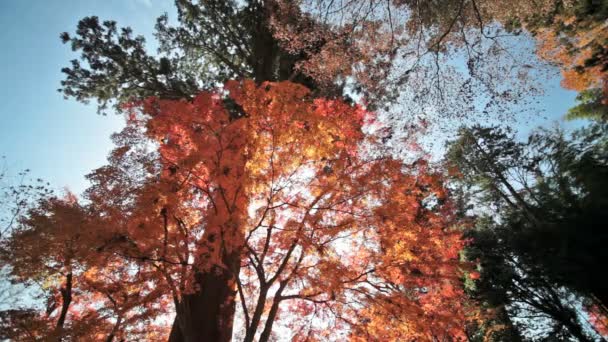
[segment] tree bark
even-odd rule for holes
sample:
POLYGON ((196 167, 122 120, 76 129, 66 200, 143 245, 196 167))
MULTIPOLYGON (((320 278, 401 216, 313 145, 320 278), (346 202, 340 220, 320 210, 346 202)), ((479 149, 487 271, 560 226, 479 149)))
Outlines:
POLYGON ((62 339, 63 329, 67 315, 68 310, 72 300, 72 274, 70 271, 66 276, 66 281, 65 285, 60 290, 62 298, 62 306, 60 314, 56 324, 55 332, 60 342, 62 339))
POLYGON ((200 287, 196 292, 184 295, 182 299, 178 304, 176 310, 176 315, 169 338, 169 342, 197 342, 202 341, 227 342, 231 340, 235 308, 236 284, 235 278, 238 274, 240 267, 240 253, 233 253, 224 260, 225 265, 229 265, 230 271, 216 265, 208 272, 199 272, 195 274, 195 284, 200 287))
MULTIPOLYGON (((176 307, 176 315, 169 338, 169 342, 190 342, 201 341, 226 342, 231 340, 236 300, 236 281, 240 270, 241 250, 239 249, 223 256, 222 261, 227 268, 215 266, 209 271, 198 270, 195 274, 195 283, 198 287, 194 293, 184 295, 176 307)), ((259 84, 266 81, 279 81, 286 80, 294 72, 295 58, 282 51, 270 28, 269 19, 276 3, 272 1, 264 1, 253 5, 251 14, 256 23, 250 48, 252 52, 248 59, 248 64, 252 67, 254 80, 259 84)), ((250 324, 257 327, 261 312, 257 316, 257 324, 250 324)), ((246 214, 246 208, 240 208, 242 213, 246 214)), ((254 339, 255 331, 253 335, 249 334, 249 339, 254 339)), ((310 87, 315 84, 304 84, 310 87)), ((207 240, 205 236, 201 240, 207 240)), ((270 331, 265 332, 268 336, 270 331)))

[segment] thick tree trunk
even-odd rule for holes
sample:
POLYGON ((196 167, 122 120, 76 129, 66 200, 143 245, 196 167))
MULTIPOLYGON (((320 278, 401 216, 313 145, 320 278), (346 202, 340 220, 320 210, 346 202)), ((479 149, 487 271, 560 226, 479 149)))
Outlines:
POLYGON ((176 316, 169 339, 170 342, 199 342, 203 341, 224 342, 230 341, 232 336, 233 321, 235 309, 236 281, 240 267, 240 253, 236 252, 225 257, 224 263, 230 270, 217 266, 212 267, 209 272, 198 272, 195 276, 195 282, 198 287, 196 292, 184 295, 176 310, 176 316))
POLYGON ((256 18, 255 33, 251 45, 252 54, 250 63, 253 67, 253 75, 254 79, 258 84, 267 81, 280 81, 279 74, 280 58, 281 60, 280 50, 278 43, 274 38, 270 29, 269 19, 273 10, 271 1, 267 2, 255 4, 253 9, 256 13, 256 18))
POLYGON ((499 306, 497 314, 500 323, 504 324, 505 327, 503 331, 503 336, 510 341, 517 342, 521 342, 522 338, 518 329, 514 325, 504 305, 500 307, 499 306))

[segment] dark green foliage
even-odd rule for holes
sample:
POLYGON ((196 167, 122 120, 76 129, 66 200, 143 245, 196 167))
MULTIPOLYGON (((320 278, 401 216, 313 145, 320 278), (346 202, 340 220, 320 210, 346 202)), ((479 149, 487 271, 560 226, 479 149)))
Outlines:
POLYGON ((190 74, 182 70, 171 67, 179 62, 178 58, 161 57, 161 58, 150 56, 145 49, 145 39, 141 36, 134 36, 130 28, 118 28, 115 21, 105 21, 101 24, 97 17, 86 17, 79 22, 75 37, 65 33, 61 34, 61 38, 64 43, 70 43, 72 50, 81 52, 81 58, 85 64, 78 60, 71 60, 71 66, 61 69, 66 75, 66 79, 61 82, 62 87, 60 91, 67 97, 73 97, 79 101, 86 102, 92 99, 97 99, 100 111, 105 110, 110 102, 114 100, 119 104, 134 98, 144 98, 150 96, 157 96, 165 98, 187 98, 196 93, 198 88, 196 81, 190 74))
MULTIPOLYGON (((145 39, 141 36, 134 36, 130 28, 118 28, 115 21, 101 21, 96 17, 86 17, 79 22, 75 35, 61 34, 62 41, 70 44, 73 51, 80 52, 81 61, 72 59, 71 66, 61 70, 67 75, 60 90, 66 97, 72 97, 81 102, 96 100, 100 111, 105 111, 111 103, 120 111, 120 105, 134 99, 141 99, 153 96, 169 99, 190 98, 201 90, 213 88, 229 79, 251 78, 258 82, 287 80, 302 83, 314 90, 318 84, 294 70, 294 65, 301 56, 290 54, 282 50, 270 31, 269 18, 274 5, 273 1, 256 1, 202 0, 197 2, 186 0, 177 0, 178 24, 171 27, 166 14, 158 18, 155 35, 159 44, 158 53, 154 55, 145 50, 145 39)), ((328 95, 341 93, 341 87, 336 89, 324 89, 328 95)))
POLYGON ((478 218, 476 228, 468 232, 473 242, 468 251, 469 258, 480 262, 483 276, 477 286, 477 294, 492 306, 499 307, 508 304, 510 316, 517 317, 550 319, 553 323, 544 335, 558 337, 572 336, 580 340, 589 340, 581 325, 574 303, 582 298, 608 303, 608 287, 603 271, 608 255, 608 232, 606 225, 608 218, 608 158, 606 125, 596 124, 578 132, 571 140, 566 139, 561 132, 544 130, 532 134, 526 143, 515 142, 514 138, 501 129, 476 127, 462 130, 458 140, 452 142, 448 156, 449 162, 458 167, 462 173, 461 185, 469 190, 470 201, 477 210, 478 218))

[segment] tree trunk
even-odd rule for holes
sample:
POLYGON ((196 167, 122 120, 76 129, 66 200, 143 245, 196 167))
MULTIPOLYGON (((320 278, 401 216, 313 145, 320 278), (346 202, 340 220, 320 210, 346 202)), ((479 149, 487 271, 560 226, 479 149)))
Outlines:
POLYGON ((253 342, 257 331, 257 328, 261 319, 266 301, 267 297, 268 289, 265 285, 260 288, 260 292, 255 310, 253 314, 251 322, 249 327, 247 327, 246 335, 244 341, 245 342, 253 342))
POLYGON ((259 342, 265 342, 269 341, 271 334, 274 321, 277 315, 279 306, 281 299, 282 292, 285 288, 287 284, 287 281, 281 281, 279 288, 275 294, 271 308, 269 313, 267 319, 264 330, 261 334, 259 342))
POLYGON ((232 269, 228 270, 215 265, 209 272, 198 272, 195 276, 195 284, 200 287, 195 293, 185 294, 176 309, 176 317, 174 321, 169 339, 170 342, 198 342, 202 341, 225 342, 230 341, 232 336, 233 321, 235 309, 236 281, 240 267, 240 253, 233 253, 224 260, 225 265, 229 265, 232 269))
POLYGON ((251 44, 251 50, 252 52, 250 64, 253 68, 253 77, 257 84, 267 81, 282 81, 287 80, 295 64, 295 61, 290 61, 289 56, 282 52, 278 42, 274 37, 270 29, 270 24, 269 20, 273 12, 277 10, 275 1, 266 1, 262 3, 253 4, 253 9, 256 13, 256 19, 255 32, 251 44), (287 66, 282 63, 289 60, 287 66), (290 71, 280 70, 284 68, 290 71))
POLYGON ((116 334, 119 330, 120 326, 122 322, 122 317, 118 317, 114 326, 112 330, 106 339, 106 342, 113 342, 114 339, 116 334))
POLYGON ((60 342, 62 339, 63 329, 67 315, 68 310, 72 300, 72 274, 70 271, 66 276, 66 281, 65 285, 60 290, 62 298, 62 306, 60 314, 55 327, 55 333, 60 342))
MULTIPOLYGON (((193 342, 197 341, 224 342, 231 340, 235 309, 236 279, 239 275, 241 258, 241 250, 238 248, 228 254, 224 253, 222 261, 226 268, 217 266, 208 271, 198 270, 195 274, 196 293, 185 294, 177 305, 175 318, 169 338, 169 342, 193 342)), ((256 26, 251 45, 252 54, 248 63, 253 67, 253 75, 255 82, 259 84, 266 81, 278 81, 287 80, 294 70, 295 59, 281 50, 270 29, 269 18, 276 3, 272 1, 253 4, 252 10, 255 14, 256 26)), ((246 216, 246 208, 238 208, 242 215, 246 216)), ((222 248, 220 244, 216 244, 217 248, 222 248)), ((234 198, 231 194, 226 198, 234 198)), ((238 218, 233 222, 240 222, 238 218)), ((201 240, 208 240, 205 236, 201 240)), ((227 211, 236 211, 234 208, 227 211)), ((222 202, 218 198, 217 203, 222 202)), ((269 335, 270 331, 265 334, 269 335)), ((244 232, 242 238, 244 240, 244 232)))

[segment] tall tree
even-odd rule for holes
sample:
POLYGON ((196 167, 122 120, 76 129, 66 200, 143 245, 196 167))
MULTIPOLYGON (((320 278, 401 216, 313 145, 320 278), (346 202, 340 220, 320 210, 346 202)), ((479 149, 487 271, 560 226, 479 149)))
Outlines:
POLYGON ((595 271, 605 257, 602 246, 606 243, 606 235, 600 227, 604 213, 601 207, 607 198, 602 184, 606 170, 605 127, 601 124, 595 124, 570 141, 565 139, 561 133, 544 131, 533 134, 527 143, 519 143, 501 129, 476 127, 462 131, 459 139, 451 144, 449 159, 462 173, 461 181, 481 193, 476 202, 481 212, 488 211, 497 218, 480 220, 478 229, 471 232, 474 239, 473 255, 481 260, 485 290, 493 293, 494 303, 505 304, 516 303, 531 307, 532 311, 550 318, 568 330, 568 334, 582 340, 589 340, 577 317, 577 310, 569 303, 574 293, 605 305, 605 278, 595 271))
MULTIPOLYGON (((314 7, 315 2, 251 1, 242 2, 205 0, 197 2, 177 0, 179 27, 170 26, 166 16, 159 18, 156 32, 160 43, 159 57, 146 53, 143 37, 134 37, 129 28, 119 30, 115 22, 101 22, 95 17, 85 18, 80 22, 75 36, 63 34, 62 41, 71 43, 72 49, 80 52, 85 64, 75 60, 70 68, 65 68, 66 78, 61 92, 84 102, 95 98, 103 111, 112 101, 119 108, 128 108, 129 101, 154 96, 161 100, 196 99, 199 89, 211 88, 232 78, 251 78, 258 84, 271 80, 289 80, 307 85, 317 94, 332 96, 342 94, 344 86, 353 74, 361 87, 366 88, 372 105, 391 97, 385 90, 398 91, 414 72, 421 81, 432 75, 433 84, 428 88, 435 97, 425 103, 438 104, 437 99, 464 101, 468 110, 473 102, 469 97, 451 96, 443 92, 450 88, 449 77, 440 72, 440 58, 460 44, 467 47, 469 71, 479 86, 489 92, 488 106, 501 106, 504 100, 520 98, 510 88, 494 83, 495 68, 486 73, 488 65, 501 65, 500 73, 506 70, 513 72, 512 63, 483 63, 483 53, 473 47, 482 46, 489 51, 501 51, 499 35, 490 35, 484 24, 486 7, 480 6, 474 1, 442 2, 438 12, 435 7, 405 2, 388 3, 388 7, 373 1, 357 10, 351 5, 328 17, 333 5, 314 7), (381 82, 397 64, 407 61, 412 63, 386 84, 381 82), (335 17, 346 13, 348 19, 344 25, 336 24, 335 17), (398 14, 406 29, 393 25, 398 14), (478 25, 479 31, 470 35, 469 28, 478 25), (408 16, 407 11, 413 9, 417 16, 408 16), (489 44, 481 43, 486 38, 489 44)), ((176 340, 188 338, 178 334, 193 334, 194 317, 206 317, 213 314, 223 318, 201 322, 219 321, 229 327, 234 309, 230 287, 239 268, 236 254, 219 258, 229 271, 221 277, 216 269, 203 267, 198 270, 198 284, 214 284, 185 297, 184 304, 177 304, 178 312, 173 335, 176 340), (199 294, 204 294, 221 304, 207 306, 210 312, 200 314, 202 300, 199 294), (231 298, 225 306, 221 298, 231 298), (189 301, 196 301, 198 305, 189 305, 189 301)), ((225 103, 231 121, 247 120, 247 114, 234 98, 225 103)), ((242 190, 229 188, 245 180, 238 178, 228 180, 218 178, 222 188, 234 191, 235 201, 242 190)), ((228 221, 240 222, 246 208, 230 209, 228 221)), ((135 183, 123 185, 123 191, 134 188, 134 184, 149 186, 146 182, 125 177, 135 183)), ((235 253, 230 246, 213 246, 215 253, 235 253)), ((173 128, 164 127, 157 140, 162 142, 173 128)), ((154 157, 139 159, 154 168, 154 157)), ((455 88, 471 91, 470 81, 455 88)), ((140 139, 129 135, 136 129, 119 139, 140 139)), ((168 225, 172 218, 161 215, 168 225)), ((108 182, 100 173, 99 182, 108 182)), ((218 235, 209 233, 215 242, 218 235)), ((233 166, 240 171, 244 165, 233 166)), ((149 102, 147 111, 154 110, 149 102)), ((155 261, 166 262, 162 257, 155 261)), ((121 158, 118 150, 115 158, 121 158)), ((121 193, 128 199, 129 193, 121 193)))
MULTIPOLYGON (((252 81, 232 82, 219 91, 199 93, 192 101, 151 98, 126 108, 129 125, 114 138, 118 145, 110 157, 110 164, 92 173, 86 204, 61 204, 40 207, 31 220, 21 220, 23 234, 14 235, 4 244, 15 262, 14 277, 28 277, 29 272, 45 279, 47 270, 72 282, 57 280, 58 292, 69 294, 67 285, 72 284, 71 297, 57 298, 65 309, 63 336, 104 336, 108 339, 139 336, 142 321, 128 319, 140 315, 151 321, 175 310, 176 318, 168 334, 173 341, 230 340, 238 301, 245 340, 271 340, 274 326, 291 327, 295 340, 329 335, 360 338, 457 336, 463 329, 465 309, 461 285, 462 267, 457 255, 463 245, 441 178, 421 162, 409 167, 383 154, 374 137, 363 134, 362 126, 374 118, 367 110, 338 100, 314 99, 307 88, 290 82, 256 84, 252 81), (20 235, 41 238, 50 248, 23 249, 20 235), (88 302, 113 313, 93 319, 90 312, 76 303, 88 302), (67 222, 53 219, 51 224, 37 224, 58 216, 67 222), (36 257, 37 263, 26 261, 25 257, 36 257), (123 273, 122 285, 115 283, 123 273)), ((148 334, 147 339, 159 339, 163 329, 154 329, 159 335, 148 334)))
MULTIPOLYGON (((119 109, 131 100, 156 96, 162 99, 193 99, 201 89, 210 88, 231 78, 251 78, 259 83, 270 80, 288 79, 306 84, 313 89, 318 89, 315 82, 293 70, 293 65, 299 57, 280 49, 270 30, 269 19, 275 1, 248 1, 244 3, 233 1, 201 1, 197 3, 179 0, 177 4, 179 27, 169 26, 167 16, 159 17, 157 25, 157 36, 160 42, 159 57, 146 53, 143 36, 132 37, 131 28, 124 28, 119 31, 115 22, 107 21, 100 23, 96 17, 81 19, 75 36, 64 33, 61 38, 66 43, 70 42, 73 51, 81 51, 81 58, 85 64, 73 59, 71 67, 63 68, 67 80, 62 82, 62 93, 81 101, 96 99, 102 112, 111 102, 119 109)), ((341 94, 340 88, 332 85, 320 89, 325 94, 341 94)), ((219 300, 230 293, 226 284, 223 289, 223 295, 217 296, 209 289, 207 297, 219 300)), ((220 320, 231 326, 231 319, 224 318, 204 319, 209 325, 220 320)), ((238 108, 232 108, 232 118, 240 116, 238 108)), ((227 307, 227 318, 232 316, 232 304, 227 307)), ((229 329, 209 334, 230 334, 229 329)), ((181 315, 194 315, 178 311, 177 323, 181 315)), ((188 322, 190 331, 196 324, 188 322)), ((217 308, 211 309, 221 316, 217 308)), ((199 275, 204 278, 204 271, 199 275)), ((202 305, 199 299, 199 310, 202 305)))
MULTIPOLYGON (((70 44, 72 50, 81 54, 80 60, 74 59, 69 67, 61 69, 66 76, 59 91, 66 96, 85 102, 97 100, 100 111, 105 111, 112 102, 120 110, 120 105, 135 99, 143 99, 153 95, 165 99, 191 99, 203 89, 211 89, 231 79, 253 78, 256 82, 288 80, 301 83, 314 90, 319 89, 317 82, 294 69, 295 63, 304 56, 293 54, 281 48, 273 35, 269 21, 276 6, 275 1, 265 1, 251 0, 243 2, 236 1, 204 0, 196 2, 185 0, 176 0, 178 26, 172 26, 166 14, 158 18, 155 35, 159 44, 158 54, 151 54, 146 50, 144 36, 134 36, 131 27, 119 28, 114 21, 101 21, 96 17, 86 17, 79 22, 74 36, 66 32, 61 34, 62 42, 70 44)), ((322 89, 325 95, 341 95, 340 87, 330 85, 322 89)))

